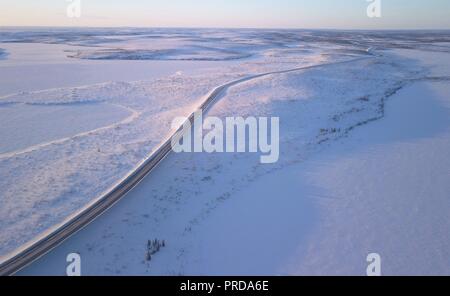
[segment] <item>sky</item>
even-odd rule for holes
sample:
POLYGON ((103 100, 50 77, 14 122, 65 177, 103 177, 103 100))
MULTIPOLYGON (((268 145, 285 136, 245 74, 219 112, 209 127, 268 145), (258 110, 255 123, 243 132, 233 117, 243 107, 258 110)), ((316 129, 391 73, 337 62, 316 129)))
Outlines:
POLYGON ((171 27, 276 28, 361 29, 450 29, 450 0, 162 0, 0 0, 0 26, 75 26, 98 27, 171 27), (381 5, 381 17, 369 18, 367 14, 368 1, 379 1, 381 5), (74 8, 75 1, 81 2, 80 17, 76 17, 76 9, 68 9, 72 13, 67 13, 68 7, 74 8))

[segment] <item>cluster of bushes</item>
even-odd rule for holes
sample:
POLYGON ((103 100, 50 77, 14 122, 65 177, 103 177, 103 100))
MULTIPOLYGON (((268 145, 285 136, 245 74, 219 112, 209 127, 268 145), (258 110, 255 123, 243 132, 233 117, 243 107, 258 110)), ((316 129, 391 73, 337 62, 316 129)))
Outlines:
POLYGON ((153 240, 148 240, 147 243, 147 250, 146 259, 147 261, 151 261, 153 255, 160 251, 160 249, 166 245, 165 240, 161 240, 155 239, 153 240))

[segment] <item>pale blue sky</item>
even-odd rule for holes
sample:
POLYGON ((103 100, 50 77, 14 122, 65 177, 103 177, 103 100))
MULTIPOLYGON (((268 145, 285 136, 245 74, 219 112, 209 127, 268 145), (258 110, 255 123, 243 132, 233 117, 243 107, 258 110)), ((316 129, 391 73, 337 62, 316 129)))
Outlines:
POLYGON ((381 0, 382 6, 382 18, 367 18, 366 9, 369 4, 366 0, 163 0, 81 0, 81 18, 69 18, 66 14, 66 8, 70 4, 69 0, 0 0, 0 26, 122 26, 139 27, 143 26, 154 27, 241 27, 264 28, 325 28, 348 29, 450 29, 450 0, 381 0))

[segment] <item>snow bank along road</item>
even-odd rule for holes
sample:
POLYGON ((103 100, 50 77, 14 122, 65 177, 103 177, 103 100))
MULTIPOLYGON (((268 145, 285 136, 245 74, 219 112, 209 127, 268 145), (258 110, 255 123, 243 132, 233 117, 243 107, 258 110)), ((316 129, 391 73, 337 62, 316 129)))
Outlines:
MULTIPOLYGON (((42 256, 57 246, 69 237, 87 225, 112 206, 130 191, 171 152, 171 138, 180 136, 178 130, 171 136, 148 158, 134 171, 120 181, 112 190, 101 197, 70 217, 59 227, 51 233, 32 242, 20 249, 11 257, 0 264, 0 275, 9 275, 13 274, 42 256)), ((274 71, 253 75, 229 82, 214 89, 208 94, 203 102, 196 111, 200 110, 205 111, 231 87, 250 80, 276 74, 280 74, 316 68, 330 65, 334 65, 353 62, 369 58, 372 56, 366 56, 344 61, 326 63, 278 71, 274 71)), ((189 120, 193 123, 194 116, 195 111, 190 115, 189 120)))

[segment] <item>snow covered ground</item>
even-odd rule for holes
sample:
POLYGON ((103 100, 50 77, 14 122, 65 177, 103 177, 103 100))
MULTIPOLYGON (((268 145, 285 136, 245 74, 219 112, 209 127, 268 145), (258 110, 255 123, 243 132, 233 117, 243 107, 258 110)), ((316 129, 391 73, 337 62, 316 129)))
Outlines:
MULTIPOLYGON (((384 274, 450 274, 448 199, 449 100, 450 38, 447 33, 359 32, 158 29, 112 32, 94 31, 48 33, 44 32, 0 32, 0 40, 20 43, 1 43, 0 47, 36 44, 43 46, 71 47, 62 58, 74 67, 84 63, 169 63, 203 65, 202 69, 178 70, 167 77, 166 72, 138 81, 123 77, 114 82, 92 80, 89 85, 51 86, 47 89, 15 90, 1 98, 2 108, 17 108, 25 118, 21 133, 32 120, 25 109, 64 107, 61 116, 71 107, 109 108, 112 113, 127 109, 128 115, 105 114, 105 119, 81 118, 70 127, 36 135, 31 144, 10 136, 7 153, 0 154, 1 217, 0 254, 5 254, 45 232, 94 199, 136 166, 170 131, 170 122, 176 116, 189 114, 210 90, 219 85, 249 75, 313 65, 318 67, 281 74, 274 74, 236 84, 213 107, 208 114, 223 118, 227 116, 280 116, 280 160, 276 164, 261 165, 258 154, 248 153, 219 154, 193 153, 171 154, 162 164, 123 200, 86 228, 26 269, 20 274, 64 274, 67 254, 77 251, 82 256, 82 274, 365 274, 367 254, 375 251, 382 256, 384 274), (155 239, 166 241, 166 246, 148 261, 146 257, 147 241, 155 239)), ((7 74, 0 61, 0 76, 7 74)))
MULTIPOLYGON (((85 51, 95 46, 100 49, 100 43, 110 47, 112 42, 119 42, 124 49, 139 41, 131 41, 114 31, 98 32, 109 36, 97 36, 95 32, 82 30, 75 35, 63 30, 39 31, 1 30, 0 35, 1 46, 10 53, 0 64, 0 105, 6 116, 1 119, 7 121, 1 131, 2 149, 0 156, 0 201, 2 205, 0 209, 0 257, 6 256, 20 247, 38 238, 64 221, 73 213, 81 209, 107 191, 137 166, 171 133, 170 125, 175 116, 188 115, 212 89, 219 85, 246 75, 268 71, 311 65, 326 60, 321 49, 307 53, 291 53, 282 58, 274 57, 274 50, 278 52, 285 49, 280 48, 261 53, 261 59, 222 62, 216 61, 92 60, 84 60, 69 56, 81 46, 85 51), (11 132, 11 124, 21 132, 16 135, 11 132), (111 38, 111 34, 119 34, 121 38, 111 38), (86 111, 93 114, 78 116, 86 111), (35 110, 39 110, 39 115, 34 115, 35 110)), ((149 48, 154 46, 152 40, 161 38, 146 36, 154 30, 148 30, 142 37, 149 48)), ((126 34, 140 37, 143 33, 137 30, 126 34)), ((196 36, 195 31, 184 38, 191 39, 196 36)))

